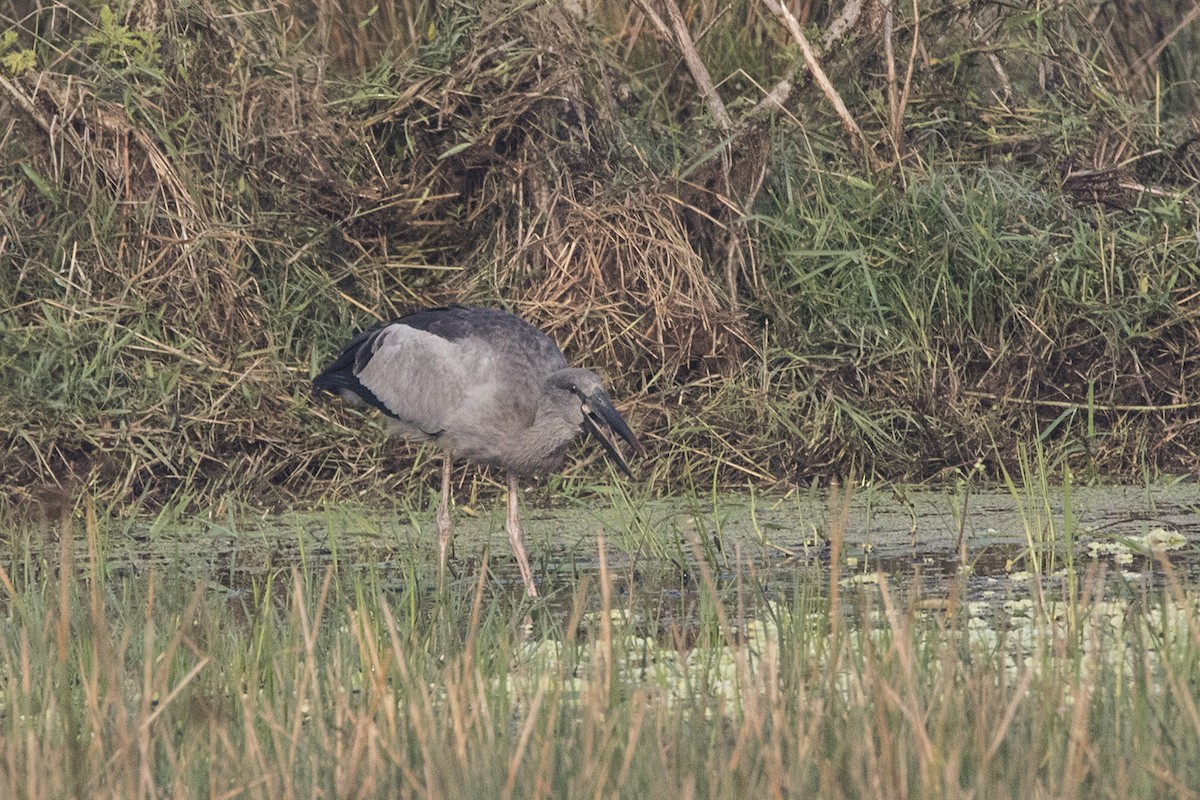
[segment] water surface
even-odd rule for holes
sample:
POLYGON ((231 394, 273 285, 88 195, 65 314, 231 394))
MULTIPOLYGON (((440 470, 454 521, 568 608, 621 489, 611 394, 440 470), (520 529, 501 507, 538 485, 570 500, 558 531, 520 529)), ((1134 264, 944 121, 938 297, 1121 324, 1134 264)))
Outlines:
MULTIPOLYGON (((871 585, 878 575, 933 598, 953 591, 973 599, 1004 594, 1031 575, 1052 577, 1100 566, 1123 581, 1156 581, 1162 572, 1161 552, 1185 582, 1200 583, 1200 488, 1188 481, 1137 487, 1086 487, 1013 494, 1005 490, 905 490, 858 488, 850 493, 843 526, 838 523, 838 505, 826 492, 635 501, 621 495, 609 502, 540 504, 549 499, 545 491, 532 491, 525 501, 524 521, 531 560, 543 595, 569 599, 580 580, 598 580, 601 571, 598 542, 603 535, 608 571, 616 593, 677 602, 700 587, 697 553, 720 587, 752 586, 755 592, 788 592, 800 584, 829 578, 832 533, 845 530, 837 574, 846 586, 871 585)), ((239 593, 293 567, 320 571, 333 564, 341 574, 369 573, 385 589, 401 589, 409 582, 436 583, 436 535, 432 510, 414 513, 346 507, 217 521, 195 518, 168 525, 131 521, 108 529, 100 543, 112 578, 161 571, 177 577, 204 576, 218 589, 239 593)), ((486 557, 493 586, 520 595, 521 583, 503 526, 503 494, 498 494, 488 505, 455 511, 453 572, 467 591, 486 557)))

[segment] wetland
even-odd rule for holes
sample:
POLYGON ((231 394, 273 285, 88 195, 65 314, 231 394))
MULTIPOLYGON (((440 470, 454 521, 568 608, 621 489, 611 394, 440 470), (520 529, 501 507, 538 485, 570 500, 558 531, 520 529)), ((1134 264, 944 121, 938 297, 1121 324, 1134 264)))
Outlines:
POLYGON ((0 798, 375 798, 1200 798, 1200 364, 1199 153, 1200 13, 1169 2, 1065 0, 1053 3, 484 2, 45 0, 0 5, 0 798), (377 419, 310 397, 311 380, 354 332, 413 309, 455 303, 505 308, 537 325, 578 365, 595 370, 650 453, 634 481, 603 473, 597 452, 575 446, 562 473, 524 492, 524 522, 540 598, 526 599, 505 534, 499 477, 461 467, 452 474, 456 545, 447 576, 437 572, 433 453, 389 441, 377 419))
POLYGON ((21 529, 0 572, 5 620, 0 628, 0 788, 11 797, 160 796, 150 786, 172 786, 172 796, 576 796, 725 797, 805 791, 828 797, 953 796, 1163 797, 1195 781, 1200 729, 1195 715, 1200 657, 1200 507, 1192 480, 1135 487, 1059 487, 1044 495, 978 487, 948 491, 863 487, 806 493, 692 496, 684 502, 628 496, 527 510, 527 533, 542 597, 526 599, 497 511, 459 509, 452 573, 439 584, 432 510, 385 511, 341 504, 316 512, 245 516, 122 519, 86 512, 21 529))

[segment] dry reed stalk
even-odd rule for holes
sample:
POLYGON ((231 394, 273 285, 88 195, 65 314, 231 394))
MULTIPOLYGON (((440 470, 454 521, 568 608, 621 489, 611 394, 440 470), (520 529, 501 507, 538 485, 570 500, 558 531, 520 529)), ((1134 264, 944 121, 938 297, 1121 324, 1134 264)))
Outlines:
POLYGON ((883 167, 860 128, 822 67, 816 55, 794 16, 787 6, 775 0, 762 0, 765 6, 781 19, 800 49, 808 70, 832 107, 844 130, 850 150, 856 156, 863 159, 872 173, 878 173, 883 167))
POLYGON ((712 246, 713 254, 723 260, 726 296, 734 312, 740 309, 739 276, 744 276, 756 292, 762 289, 756 265, 757 242, 752 230, 743 220, 752 210, 766 174, 766 154, 760 123, 767 112, 780 108, 791 90, 790 80, 784 78, 740 120, 735 122, 727 110, 707 68, 698 53, 687 24, 675 0, 660 0, 669 20, 669 25, 661 19, 648 0, 636 0, 636 5, 666 40, 675 44, 715 122, 722 140, 707 157, 715 166, 700 164, 693 168, 718 173, 719 182, 696 193, 708 200, 716 213, 712 223, 723 231, 723 240, 712 246))

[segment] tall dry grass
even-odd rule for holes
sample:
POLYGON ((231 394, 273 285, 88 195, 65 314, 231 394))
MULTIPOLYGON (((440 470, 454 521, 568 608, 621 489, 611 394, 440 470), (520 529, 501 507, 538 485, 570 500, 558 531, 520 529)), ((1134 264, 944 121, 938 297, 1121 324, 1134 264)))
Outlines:
MULTIPOLYGON (((636 616, 610 588, 602 541, 598 582, 575 585, 558 612, 495 591, 484 571, 451 596, 331 568, 294 568, 260 573, 246 593, 231 592, 186 563, 142 575, 113 575, 103 554, 111 520, 89 516, 40 533, 25 562, 10 559, 0 572, 0 792, 11 798, 212 796, 503 797, 721 797, 818 795, 824 797, 1186 797, 1196 783, 1200 732, 1195 674, 1200 627, 1195 595, 1177 584, 1165 560, 1163 591, 1119 587, 1098 570, 1080 577, 1083 590, 1074 599, 1056 600, 1051 583, 1012 605, 1011 617, 982 616, 959 594, 933 606, 895 591, 885 577, 865 589, 831 570, 803 578, 787 593, 762 593, 746 570, 733 582, 717 582, 697 544, 690 564, 699 576, 700 637, 685 636, 679 622, 636 616), (72 535, 87 545, 76 558, 72 535)), ((839 538, 835 499, 830 533, 839 538)))

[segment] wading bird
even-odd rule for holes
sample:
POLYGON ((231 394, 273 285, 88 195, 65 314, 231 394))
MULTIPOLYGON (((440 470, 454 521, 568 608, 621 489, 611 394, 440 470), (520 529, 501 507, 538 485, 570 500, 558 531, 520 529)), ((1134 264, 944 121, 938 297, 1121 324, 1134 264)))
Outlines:
POLYGON ((542 332, 511 313, 485 308, 455 306, 418 311, 360 333, 347 344, 335 362, 313 380, 314 389, 333 393, 354 404, 374 406, 388 417, 392 431, 411 441, 430 442, 444 449, 441 502, 437 514, 440 571, 445 569, 451 532, 449 503, 452 465, 455 456, 508 471, 506 527, 529 597, 537 594, 524 546, 519 518, 518 478, 545 474, 562 466, 568 444, 584 429, 599 441, 610 458, 628 477, 632 474, 614 439, 614 433, 645 458, 646 452, 610 400, 594 372, 570 367, 559 348, 542 332))

